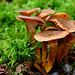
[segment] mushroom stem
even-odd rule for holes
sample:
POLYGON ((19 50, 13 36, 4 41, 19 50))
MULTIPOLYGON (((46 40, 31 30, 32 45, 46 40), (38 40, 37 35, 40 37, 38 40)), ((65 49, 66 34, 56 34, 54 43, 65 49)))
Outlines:
MULTIPOLYGON (((44 21, 40 18, 35 16, 33 17, 26 16, 18 15, 16 18, 23 21, 25 24, 26 22, 27 33, 29 33, 30 31, 31 35, 30 42, 35 41, 34 36, 36 32, 35 27, 37 24, 40 25, 45 25, 44 21)), ((34 64, 36 68, 40 70, 41 73, 43 71, 40 69, 43 69, 39 66, 41 65, 36 64, 38 63, 36 61, 34 64)), ((39 48, 36 48, 37 52, 35 52, 36 54, 40 56, 41 53, 39 48)), ((41 59, 36 57, 35 58, 38 62, 39 63, 40 63, 39 59, 41 59)), ((32 47, 34 47, 36 43, 37 42, 33 43, 32 47)))
POLYGON ((73 44, 75 44, 75 34, 71 33, 68 37, 67 42, 66 40, 66 44, 63 50, 60 60, 61 61, 64 56, 66 56, 65 59, 66 61, 68 57, 68 52, 73 44))
MULTIPOLYGON (((50 45, 50 49, 47 60, 47 61, 43 63, 46 65, 43 66, 48 74, 49 70, 50 71, 53 65, 57 54, 58 44, 58 40, 55 39, 58 39, 63 38, 69 34, 68 32, 64 31, 60 31, 50 30, 46 30, 48 31, 43 31, 35 35, 34 36, 35 39, 42 42, 42 41, 46 41, 47 42, 48 41, 50 45)), ((43 52, 43 54, 44 54, 44 53, 43 52)))
POLYGON ((59 60, 62 54, 62 52, 66 43, 67 37, 67 36, 64 38, 60 39, 58 45, 59 43, 57 53, 57 61, 60 62, 60 60, 59 60))
MULTIPOLYGON (((39 18, 43 19, 44 23, 48 15, 54 13, 55 11, 51 9, 46 9, 44 10, 43 10, 36 14, 36 16, 41 17, 39 18)), ((44 66, 45 59, 47 55, 47 42, 42 42, 42 66, 44 66)), ((41 31, 44 31, 45 30, 45 26, 40 26, 41 31)))
POLYGON ((35 29, 35 25, 39 24, 36 22, 31 21, 27 20, 26 20, 25 24, 26 22, 27 33, 29 33, 30 31, 31 35, 30 42, 34 41, 35 39, 34 38, 35 32, 36 34, 35 29))
POLYGON ((57 54, 58 44, 58 40, 51 40, 53 41, 49 41, 50 47, 50 49, 47 60, 45 64, 45 69, 47 73, 50 71, 55 61, 56 56, 57 54))
POLYGON ((42 42, 42 65, 43 67, 46 59, 47 53, 47 42, 42 42))
MULTIPOLYGON (((34 65, 42 74, 42 69, 40 65, 39 64, 41 63, 41 59, 36 57, 34 58, 36 59, 34 65)), ((41 54, 40 49, 38 48, 36 48, 37 52, 35 50, 35 54, 37 54, 40 58, 41 54)))

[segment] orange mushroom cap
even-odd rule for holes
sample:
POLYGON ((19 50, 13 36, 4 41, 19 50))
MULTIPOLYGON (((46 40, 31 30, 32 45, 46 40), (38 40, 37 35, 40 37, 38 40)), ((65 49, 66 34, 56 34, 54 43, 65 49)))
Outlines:
POLYGON ((45 25, 45 22, 40 18, 36 16, 29 17, 29 16, 18 15, 17 17, 16 15, 16 18, 23 21, 23 20, 27 20, 34 21, 39 23, 39 25, 45 25))
POLYGON ((47 30, 48 31, 44 31, 39 33, 35 35, 34 36, 35 39, 42 42, 43 41, 49 41, 62 38, 69 34, 68 32, 64 31, 59 31, 47 30))
POLYGON ((68 14, 64 13, 59 13, 55 14, 51 16, 46 19, 46 22, 50 22, 48 21, 53 22, 54 22, 56 26, 60 27, 60 28, 69 32, 74 32, 75 30, 75 21, 73 20, 69 20, 69 18, 70 18, 68 14))
POLYGON ((70 19, 69 15, 65 13, 58 13, 54 14, 47 18, 51 20, 51 19, 55 19, 58 18, 56 19, 61 18, 68 20, 70 19))
POLYGON ((55 11, 50 8, 51 9, 45 9, 37 13, 36 16, 40 17, 41 18, 48 16, 50 14, 54 13, 55 11))
POLYGON ((40 9, 41 8, 33 8, 35 9, 25 10, 17 10, 14 12, 18 12, 25 16, 30 16, 36 11, 40 9))

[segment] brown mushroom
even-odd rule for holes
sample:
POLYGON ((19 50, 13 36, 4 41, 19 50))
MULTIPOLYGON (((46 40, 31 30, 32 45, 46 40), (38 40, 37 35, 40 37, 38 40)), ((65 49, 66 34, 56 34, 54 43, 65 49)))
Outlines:
MULTIPOLYGON (((35 41, 34 36, 36 32, 35 31, 35 27, 37 24, 40 25, 45 25, 44 21, 40 18, 35 16, 33 17, 31 17, 19 15, 15 17, 20 20, 21 20, 25 23, 26 23, 27 32, 29 33, 30 31, 31 35, 30 42, 35 41)), ((36 60, 34 66, 35 64, 35 68, 36 66, 38 70, 39 68, 40 72, 42 72, 41 67, 37 64, 36 60)), ((40 49, 36 48, 37 52, 35 52, 36 54, 40 56, 41 52, 40 54, 40 49)), ((40 64, 40 61, 39 60, 41 59, 35 58, 40 64)), ((31 46, 35 46, 36 42, 35 43, 31 46)))
POLYGON ((50 31, 52 30, 46 30, 48 31, 44 31, 39 33, 35 35, 34 36, 35 39, 41 42, 43 41, 47 41, 57 39, 61 39, 59 38, 64 37, 68 34, 70 34, 66 31, 52 31, 54 30, 50 31))
POLYGON ((55 11, 50 8, 51 9, 45 9, 37 13, 36 16, 40 17, 41 18, 45 21, 46 17, 50 14, 54 13, 55 11))
MULTIPOLYGON (((45 9, 37 13, 36 16, 37 16, 44 20, 45 21, 48 15, 54 13, 55 11, 50 8, 51 9, 45 9)), ((44 62, 47 55, 47 42, 42 42, 42 62, 43 64, 41 65, 44 65, 44 62)), ((41 31, 44 31, 46 29, 47 31, 48 27, 42 26, 40 26, 40 27, 41 31)))
POLYGON ((52 15, 47 19, 57 19, 55 18, 59 19, 59 17, 61 21, 62 17, 64 19, 69 20, 70 18, 68 14, 64 13, 57 13, 52 15))
POLYGON ((63 38, 69 34, 68 32, 64 31, 58 31, 50 30, 46 30, 48 31, 44 31, 39 33, 35 35, 34 36, 35 39, 41 42, 44 41, 48 41, 50 45, 50 49, 51 48, 49 52, 48 57, 46 62, 44 62, 44 65, 43 65, 47 73, 51 70, 52 67, 55 60, 57 54, 58 44, 58 39, 59 39, 63 38))
MULTIPOLYGON (((42 66, 46 65, 45 64, 45 62, 47 55, 47 43, 48 42, 44 41, 42 43, 42 66)), ((52 25, 50 26, 45 27, 44 31, 45 30, 56 30, 56 27, 52 25)), ((48 44, 48 46, 49 46, 49 45, 48 44)))
POLYGON ((40 9, 41 8, 33 8, 35 9, 25 10, 17 10, 14 12, 18 12, 25 16, 30 16, 36 11, 40 9))
MULTIPOLYGON (((50 8, 51 9, 45 9, 37 13, 36 16, 37 16, 44 20, 45 21, 48 15, 54 13, 55 11, 50 8)), ((41 31, 43 31, 45 27, 41 26, 41 31)))
MULTIPOLYGON (((42 42, 42 66, 46 65, 45 64, 45 62, 47 55, 47 42, 43 41, 45 42, 42 42)), ((52 25, 50 26, 45 27, 44 31, 45 30, 56 30, 56 27, 52 25)), ((48 46, 49 46, 49 45, 48 44, 48 46)))
MULTIPOLYGON (((75 31, 75 21, 73 20, 69 20, 69 15, 65 13, 59 13, 55 14, 51 16, 46 19, 46 22, 53 22, 56 26, 58 30, 64 30, 68 32, 70 32, 70 33, 75 31)), ((64 53, 65 52, 64 47, 66 45, 66 41, 68 36, 59 41, 59 45, 57 57, 57 59, 60 63, 60 58, 62 54, 63 57, 62 52, 64 53), (61 43, 62 43, 62 44, 61 45, 61 43)))
POLYGON ((45 25, 44 21, 38 17, 34 16, 36 17, 31 17, 19 15, 17 16, 16 17, 16 18, 26 23, 27 32, 29 33, 30 31, 31 35, 31 42, 34 41, 34 35, 36 32, 35 31, 35 27, 37 24, 41 25, 45 25))
MULTIPOLYGON (((46 22, 50 22, 48 21, 54 22, 56 26, 62 28, 60 29, 65 30, 69 32, 74 32, 75 30, 75 21, 73 20, 69 20, 69 15, 65 13, 58 13, 56 14, 55 14, 51 16, 47 19, 46 18, 46 22)), ((59 30, 59 29, 58 28, 58 30, 59 30)))

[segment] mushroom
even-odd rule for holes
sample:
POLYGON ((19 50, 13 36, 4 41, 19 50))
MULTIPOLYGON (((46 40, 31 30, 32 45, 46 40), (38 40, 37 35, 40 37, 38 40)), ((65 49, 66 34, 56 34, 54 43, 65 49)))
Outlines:
MULTIPOLYGON (((45 9, 37 13, 35 16, 37 16, 44 20, 45 21, 48 15, 54 13, 55 11, 50 8, 51 9, 45 9)), ((41 31, 43 31, 45 27, 41 26, 41 31)))
POLYGON ((36 11, 40 9, 41 8, 33 8, 35 9, 25 10, 17 10, 14 12, 18 12, 25 16, 30 16, 36 11))
POLYGON ((39 25, 43 25, 44 27, 45 24, 43 20, 38 17, 34 16, 34 17, 25 16, 20 15, 16 16, 17 19, 23 21, 25 23, 26 23, 27 32, 29 33, 30 31, 31 35, 30 42, 34 41, 35 40, 34 37, 35 32, 36 34, 35 30, 35 26, 38 24, 39 25))
POLYGON ((49 52, 48 57, 46 61, 45 63, 44 61, 44 65, 43 65, 47 73, 51 70, 52 67, 54 62, 55 62, 56 54, 57 56, 58 43, 58 39, 60 39, 66 37, 69 33, 65 31, 58 31, 50 30, 46 30, 48 31, 43 31, 35 35, 34 36, 35 39, 41 42, 43 42, 44 40, 44 42, 48 41, 50 45, 50 49, 51 48, 49 52))
POLYGON ((54 13, 55 11, 50 8, 51 9, 45 9, 37 13, 36 16, 40 17, 41 18, 45 21, 46 17, 50 14, 54 13))
MULTIPOLYGON (((69 34, 75 31, 75 21, 73 20, 69 20, 69 18, 70 18, 68 14, 64 13, 59 13, 55 14, 51 16, 49 16, 46 20, 46 22, 53 22, 56 26, 58 30, 62 30, 63 32, 63 30, 69 32, 69 34)), ((57 57, 58 62, 60 62, 60 58, 62 54, 62 52, 65 52, 64 47, 66 45, 66 41, 68 36, 59 41, 59 45, 57 57), (62 43, 62 44, 61 45, 61 43, 62 43)))
MULTIPOLYGON (((45 9, 37 13, 36 16, 37 16, 44 20, 45 21, 48 15, 54 13, 55 11, 50 8, 51 9, 45 9)), ((44 62, 47 55, 47 42, 42 42, 42 60, 43 64, 41 65, 44 65, 44 62)), ((49 27, 41 26, 40 27, 41 31, 43 31, 47 29, 49 27)))
MULTIPOLYGON (((24 22, 25 24, 26 22, 27 33, 29 33, 30 31, 31 35, 30 42, 35 41, 34 36, 36 32, 35 30, 35 26, 38 24, 39 25, 43 25, 44 26, 45 25, 44 21, 40 18, 36 16, 32 17, 20 15, 16 16, 16 18, 24 22)), ((35 67, 37 67, 40 71, 41 72, 42 72, 41 68, 35 61, 35 65, 34 63, 35 67)), ((37 52, 35 52, 36 54, 40 56, 41 52, 40 54, 40 49, 36 48, 37 52)), ((39 62, 40 59, 36 58, 35 59, 39 62)), ((36 42, 32 45, 32 47, 35 46, 36 42)))
MULTIPOLYGON (((45 60, 47 56, 47 43, 48 42, 44 41, 42 43, 42 66, 44 66, 45 60)), ((45 30, 56 30, 56 27, 52 25, 50 26, 45 27, 44 31, 45 30)), ((49 46, 49 45, 48 44, 48 46, 49 46)))
POLYGON ((63 38, 64 37, 68 34, 70 34, 66 31, 58 31, 50 30, 46 30, 48 31, 43 31, 35 35, 34 36, 35 39, 41 42, 43 41, 47 41, 57 39, 63 38))
MULTIPOLYGON (((73 20, 69 20, 70 18, 68 14, 64 13, 59 13, 52 15, 48 17, 48 15, 54 13, 55 11, 50 8, 51 9, 46 9, 39 12, 33 17, 30 17, 34 12, 40 9, 41 8, 33 8, 35 9, 25 10, 17 10, 14 12, 18 12, 22 14, 23 15, 20 15, 16 16, 16 18, 22 21, 26 24, 27 33, 31 33, 31 35, 30 42, 35 41, 35 39, 42 42, 42 65, 46 71, 48 73, 51 69, 55 61, 55 59, 56 57, 59 63, 61 61, 63 57, 68 55, 68 51, 73 44, 75 44, 75 34, 71 33, 75 31, 75 21, 73 20), (41 31, 43 32, 41 32, 37 34, 36 35, 35 28, 35 27, 37 24, 40 25, 41 31), (50 49, 48 56, 47 58, 47 42, 48 42, 50 49), (46 28, 45 23, 49 23, 47 22, 51 22, 54 24, 51 26, 47 26, 46 28)), ((38 57, 34 58, 37 60, 34 64, 36 68, 40 70, 41 74, 44 71, 40 65, 38 64, 41 64, 41 58, 36 58, 38 57)), ((41 53, 39 48, 36 48, 37 51, 35 53, 40 56, 41 56, 41 53)), ((36 42, 32 45, 32 47, 35 46, 36 42)), ((67 60, 67 57, 66 58, 67 60)))
POLYGON ((59 13, 55 14, 46 19, 46 22, 50 22, 50 21, 55 23, 55 24, 59 29, 59 27, 63 30, 65 30, 69 32, 74 32, 75 30, 75 21, 73 20, 69 20, 69 15, 65 13, 59 13))
MULTIPOLYGON (((37 21, 34 21, 34 22, 33 21, 27 20, 27 18, 26 19, 24 19, 23 18, 21 20, 26 23, 26 29, 27 29, 27 33, 31 32, 31 39, 30 39, 30 42, 34 41, 35 40, 33 36, 34 36, 35 33, 35 25, 37 24, 37 21)), ((30 9, 30 10, 17 10, 15 12, 18 12, 27 17, 27 16, 31 16, 35 11, 39 10, 40 8, 34 8, 34 9, 30 9)), ((35 52, 36 54, 40 56, 41 53, 40 53, 40 50, 38 48, 36 48, 37 52, 35 52)), ((40 66, 37 63, 34 64, 36 68, 37 67, 41 71, 41 69, 40 66)), ((36 44, 36 42, 32 46, 34 46, 36 44)), ((40 61, 36 57, 36 60, 40 61)), ((37 17, 36 19, 40 20, 37 17)), ((19 18, 20 19, 21 17, 19 18)), ((35 17, 34 17, 35 20, 35 17)), ((41 21, 38 21, 41 22, 41 21)), ((23 16, 22 16, 23 17, 23 16)), ((17 17, 18 18, 18 17, 17 17)), ((32 18, 32 17, 31 17, 32 18)), ((32 19, 31 19, 32 20, 32 19)))

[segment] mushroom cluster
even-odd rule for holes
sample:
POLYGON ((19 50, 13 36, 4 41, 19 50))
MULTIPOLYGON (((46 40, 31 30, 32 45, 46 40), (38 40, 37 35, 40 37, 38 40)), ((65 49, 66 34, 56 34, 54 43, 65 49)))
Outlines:
POLYGON ((70 18, 68 14, 64 13, 58 13, 54 14, 52 13, 55 13, 55 11, 50 8, 51 9, 45 9, 39 12, 34 16, 31 16, 34 12, 40 9, 41 8, 33 8, 35 9, 27 10, 17 10, 14 12, 18 12, 22 14, 15 17, 18 18, 16 19, 23 21, 25 23, 27 31, 27 33, 31 33, 31 35, 30 42, 35 41, 33 45, 32 46, 32 47, 35 46, 37 41, 38 41, 42 42, 42 54, 41 56, 41 52, 40 48, 36 48, 37 52, 35 52, 36 54, 40 56, 40 58, 35 57, 37 61, 35 61, 35 64, 34 64, 36 68, 40 70, 41 74, 43 71, 43 69, 42 68, 43 67, 47 73, 50 71, 56 59, 57 60, 59 64, 65 55, 66 56, 65 60, 67 60, 68 56, 68 51, 69 51, 71 46, 74 44, 75 44, 75 34, 71 32, 74 32, 75 30, 75 20, 70 20, 70 18), (41 32, 37 34, 36 33, 36 25, 39 25, 41 30, 41 32), (46 23, 51 23, 54 25, 47 26, 46 27, 46 23), (48 52, 47 47, 50 47, 49 53, 46 52, 48 52), (43 66, 42 67, 40 65, 38 64, 40 64, 43 66), (49 14, 53 14, 53 15, 51 15, 49 14))

